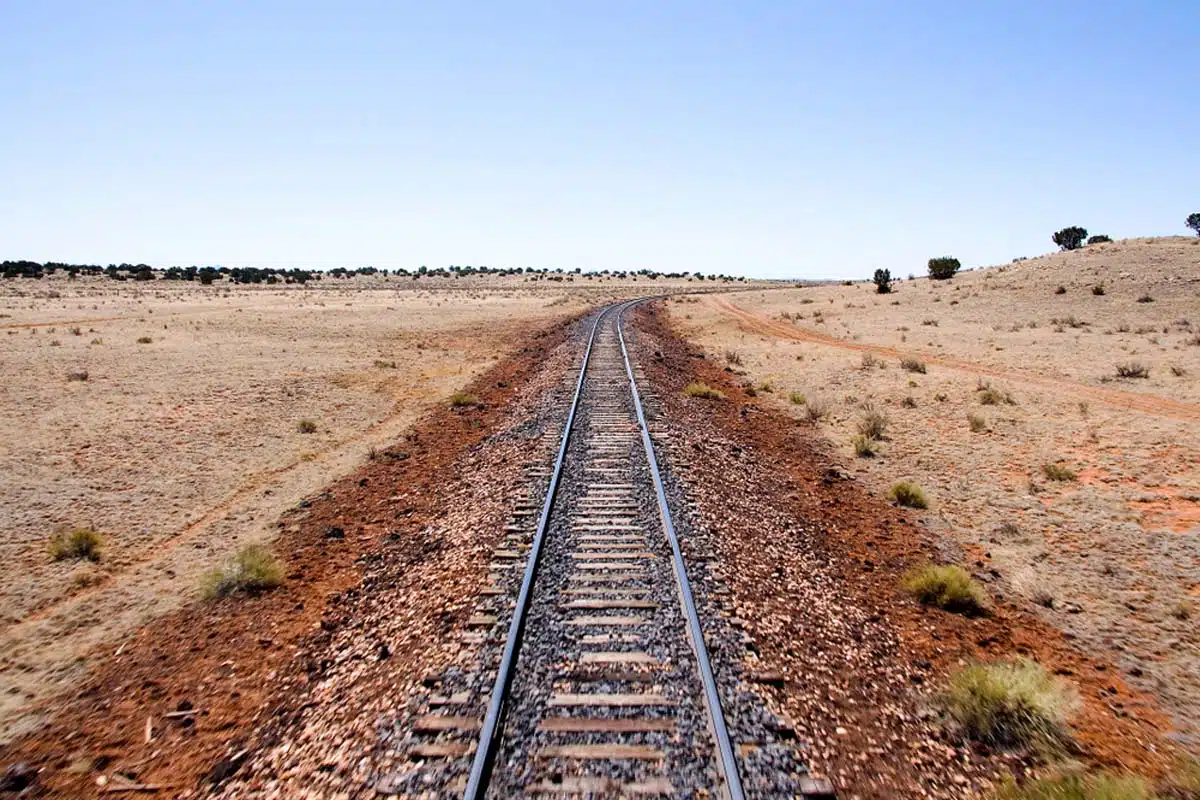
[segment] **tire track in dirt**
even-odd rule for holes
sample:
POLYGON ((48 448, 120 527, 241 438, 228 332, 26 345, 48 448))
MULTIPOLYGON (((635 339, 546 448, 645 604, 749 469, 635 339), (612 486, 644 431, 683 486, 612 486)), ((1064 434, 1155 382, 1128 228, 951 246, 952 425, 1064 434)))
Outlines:
POLYGON ((1150 395, 1087 385, 1072 381, 982 366, 968 361, 940 356, 931 356, 918 351, 905 351, 887 346, 849 341, 815 331, 771 320, 746 310, 723 298, 711 297, 704 299, 726 315, 734 318, 742 329, 762 335, 829 346, 851 351, 868 352, 894 358, 919 358, 927 363, 972 374, 1039 386, 1071 394, 1118 408, 1193 422, 1200 421, 1200 406, 1193 404, 1150 395))

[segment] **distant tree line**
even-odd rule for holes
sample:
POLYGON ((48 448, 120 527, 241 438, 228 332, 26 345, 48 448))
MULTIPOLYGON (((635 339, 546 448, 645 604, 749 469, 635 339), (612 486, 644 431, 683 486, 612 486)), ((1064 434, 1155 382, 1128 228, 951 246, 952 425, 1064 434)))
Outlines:
POLYGON ((561 268, 500 268, 452 265, 446 268, 380 269, 371 266, 352 269, 340 267, 324 271, 293 268, 289 269, 246 267, 233 268, 208 266, 172 267, 160 270, 145 264, 78 265, 55 262, 41 263, 21 260, 0 262, 0 275, 5 278, 40 278, 64 271, 71 279, 80 276, 103 276, 119 281, 148 281, 159 280, 197 282, 206 285, 221 281, 237 284, 303 284, 324 279, 343 280, 362 275, 396 276, 418 280, 422 278, 459 278, 470 275, 525 276, 525 280, 572 281, 577 277, 632 279, 642 278, 656 280, 660 278, 733 282, 744 282, 746 278, 723 275, 705 275, 699 272, 660 272, 648 269, 634 271, 606 270, 583 273, 579 267, 567 273, 561 268))

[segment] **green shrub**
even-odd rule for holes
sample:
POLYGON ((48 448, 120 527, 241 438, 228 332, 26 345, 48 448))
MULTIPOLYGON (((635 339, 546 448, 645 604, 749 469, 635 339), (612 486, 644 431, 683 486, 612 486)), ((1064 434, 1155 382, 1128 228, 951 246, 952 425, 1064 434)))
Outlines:
POLYGON ((1064 251, 1077 249, 1081 246, 1088 235, 1087 230, 1078 226, 1073 226, 1062 229, 1052 235, 1052 241, 1064 251))
POLYGON ((310 434, 316 432, 318 428, 317 424, 315 421, 308 419, 303 419, 297 422, 297 431, 303 434, 310 434))
POLYGON ((789 395, 790 402, 795 405, 804 405, 806 402, 806 398, 804 394, 798 391, 792 391, 789 395))
POLYGON ((970 665, 953 674, 943 700, 947 711, 972 738, 996 745, 1027 745, 1054 750, 1070 741, 1066 722, 1078 705, 1078 696, 1072 688, 1031 660, 1019 658, 1014 660, 970 665))
POLYGON ((898 504, 905 507, 920 509, 928 509, 928 501, 923 491, 917 486, 909 482, 901 482, 894 485, 888 495, 898 504))
POLYGON ((901 368, 908 372, 926 374, 926 366, 924 362, 918 359, 907 358, 900 361, 901 368))
POLYGON ((1060 482, 1072 482, 1077 480, 1077 474, 1069 468, 1060 464, 1054 463, 1047 463, 1042 466, 1042 472, 1047 479, 1060 482))
POLYGON ((1101 234, 1089 236, 1086 242, 1089 245, 1093 245, 1103 243, 1110 243, 1113 241, 1108 235, 1101 234))
POLYGON ((963 568, 955 565, 930 565, 913 569, 904 577, 903 586, 923 604, 936 606, 945 610, 970 616, 985 615, 987 603, 986 595, 981 586, 973 580, 963 568))
POLYGON ((928 259, 928 272, 931 278, 937 280, 943 280, 952 278, 961 267, 960 261, 956 258, 947 256, 928 259))
POLYGON ((1072 773, 1033 780, 1019 786, 1010 776, 1006 779, 995 795, 996 800, 1152 800, 1155 796, 1146 781, 1141 776, 1116 776, 1103 773, 1093 775, 1072 773))
POLYGON ((702 382, 694 382, 687 385, 683 391, 684 396, 695 397, 706 399, 721 400, 725 397, 723 393, 718 390, 713 388, 702 382))
POLYGON ((59 530, 53 534, 49 542, 48 548, 51 558, 56 561, 69 559, 73 560, 86 559, 94 562, 100 560, 100 546, 102 542, 102 538, 99 533, 88 526, 59 530))
POLYGON ((283 582, 283 569, 277 560, 265 546, 257 544, 252 544, 245 547, 225 565, 206 574, 202 581, 202 592, 204 597, 211 600, 239 593, 254 595, 276 588, 283 582))
POLYGON ((874 273, 873 280, 876 287, 877 293, 882 294, 890 293, 892 290, 891 286, 892 280, 889 269, 876 269, 874 273))

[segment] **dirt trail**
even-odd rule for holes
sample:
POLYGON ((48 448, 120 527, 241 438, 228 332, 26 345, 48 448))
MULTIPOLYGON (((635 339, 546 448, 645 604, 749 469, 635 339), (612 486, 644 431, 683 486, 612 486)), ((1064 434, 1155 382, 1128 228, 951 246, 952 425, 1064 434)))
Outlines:
POLYGON ((869 352, 894 358, 916 357, 928 363, 973 374, 1040 386, 1117 407, 1187 421, 1200 421, 1200 406, 1145 394, 1093 386, 1050 377, 986 367, 967 361, 939 356, 932 356, 916 351, 904 351, 887 346, 850 341, 763 317, 740 307, 725 298, 710 296, 702 300, 737 320, 742 329, 763 335, 830 346, 852 351, 869 352))

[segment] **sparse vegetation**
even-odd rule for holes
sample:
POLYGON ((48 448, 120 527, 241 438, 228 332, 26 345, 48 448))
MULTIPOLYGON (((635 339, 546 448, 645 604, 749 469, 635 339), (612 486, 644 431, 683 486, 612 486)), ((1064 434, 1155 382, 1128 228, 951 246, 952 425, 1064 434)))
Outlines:
POLYGON ((949 256, 930 258, 927 265, 929 276, 935 280, 946 280, 954 277, 961 267, 960 261, 956 258, 949 256))
POLYGON ((804 405, 806 402, 806 397, 802 392, 796 391, 792 391, 789 395, 790 402, 794 405, 804 405))
POLYGON ((903 398, 901 402, 901 407, 912 409, 918 406, 917 400, 910 395, 903 398))
POLYGON ((89 372, 86 370, 78 370, 74 371, 68 372, 67 379, 70 382, 84 382, 88 380, 89 376, 89 372))
POLYGON ((741 366, 743 364, 743 360, 741 354, 735 350, 729 349, 725 351, 724 356, 727 363, 731 365, 741 366))
POLYGON ((995 800, 1154 800, 1155 796, 1144 778, 1133 775, 1120 776, 1105 774, 1068 773, 1030 781, 1020 785, 1008 776, 995 795, 995 800))
POLYGON ((1137 302, 1140 303, 1149 303, 1154 302, 1153 297, 1148 294, 1145 294, 1138 297, 1137 302))
POLYGON ((864 352, 861 357, 861 368, 864 370, 869 370, 881 366, 880 360, 876 358, 874 354, 870 352, 864 352))
POLYGON ((463 391, 457 391, 452 394, 450 399, 452 407, 457 408, 472 406, 479 404, 478 398, 473 394, 463 391))
POLYGON ((1069 468, 1059 463, 1047 463, 1042 465, 1042 474, 1049 480, 1059 482, 1072 482, 1076 481, 1078 477, 1076 472, 1069 468))
POLYGON ((315 421, 308 419, 303 419, 298 421, 296 427, 298 432, 304 434, 309 434, 314 433, 318 430, 318 426, 315 421))
POLYGON ((374 367, 381 369, 396 369, 397 365, 395 361, 389 361, 381 359, 374 360, 374 367))
POLYGON ((1116 373, 1119 378, 1134 379, 1144 379, 1149 377, 1149 369, 1139 362, 1124 362, 1116 365, 1116 373))
POLYGON ((912 358, 906 358, 901 360, 900 364, 901 368, 908 372, 913 373, 926 374, 926 366, 924 362, 918 359, 912 358))
POLYGON ((930 318, 922 321, 922 326, 928 326, 937 327, 939 324, 938 320, 930 318))
POLYGON ((1106 292, 1105 288, 1102 282, 1097 284, 1093 285, 1092 290, 1092 294, 1096 296, 1104 296, 1106 292))
POLYGON ((702 382, 694 382, 689 384, 684 388, 683 393, 685 396, 705 399, 718 400, 724 399, 724 394, 718 390, 702 382))
POLYGON ((770 394, 770 393, 774 393, 774 386, 771 382, 767 381, 761 381, 757 387, 757 391, 770 394))
POLYGON ((55 561, 84 559, 95 562, 101 559, 100 549, 102 542, 102 538, 98 532, 89 527, 76 527, 74 528, 65 528, 55 532, 51 537, 48 546, 49 555, 55 561))
POLYGON ((223 567, 211 571, 204 576, 201 587, 203 596, 207 599, 212 600, 236 594, 256 595, 277 587, 283 582, 283 570, 278 561, 265 546, 257 544, 252 544, 245 547, 223 567))
POLYGON ((964 569, 956 565, 928 565, 913 569, 904 577, 903 586, 923 604, 936 606, 944 610, 969 616, 978 616, 986 613, 987 599, 983 589, 964 569))
POLYGON ((1112 239, 1108 236, 1103 234, 1089 236, 1086 242, 1087 245, 1092 245, 1104 243, 1111 243, 1112 239))
POLYGON ((969 665, 953 675, 943 699, 947 712, 970 737, 995 745, 1029 745, 1050 750, 1058 749, 1070 740, 1067 722, 1079 703, 1077 693, 1068 685, 1031 660, 1020 658, 1015 660, 969 665))
POLYGON ((976 433, 982 432, 987 430, 987 422, 983 416, 975 414, 968 414, 968 419, 970 431, 976 433))
POLYGON ((1052 235, 1052 241, 1064 251, 1074 250, 1081 247, 1088 234, 1086 229, 1078 226, 1073 226, 1062 229, 1052 235))
POLYGON ((1065 287, 1059 284, 1055 290, 1055 295, 1064 295, 1067 291, 1065 287))
POLYGON ((928 500, 922 489, 911 482, 901 482, 894 485, 888 495, 900 506, 917 509, 928 509, 928 500))

